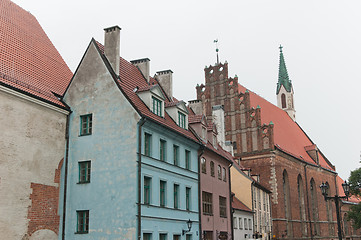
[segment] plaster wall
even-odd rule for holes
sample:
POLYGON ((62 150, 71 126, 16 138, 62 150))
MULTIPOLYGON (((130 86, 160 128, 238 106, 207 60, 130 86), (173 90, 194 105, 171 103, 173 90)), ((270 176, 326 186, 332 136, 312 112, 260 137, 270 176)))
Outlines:
POLYGON ((234 240, 238 240, 251 239, 253 238, 253 214, 249 212, 243 211, 242 211, 235 209, 235 210, 233 214, 233 226, 234 236, 234 240), (245 218, 249 224, 249 221, 250 219, 252 224, 250 228, 249 225, 246 230, 244 224, 244 220, 245 218))
POLYGON ((140 118, 129 102, 123 95, 112 78, 94 45, 91 43, 76 73, 64 98, 65 102, 70 106, 73 112, 70 117, 69 146, 69 159, 66 219, 65 233, 67 239, 136 239, 137 189, 137 124, 140 118), (89 234, 76 234, 77 222, 76 210, 89 210, 89 234), (79 161, 90 160, 91 164, 90 183, 79 184, 79 161), (91 135, 80 136, 80 115, 92 114, 93 127, 91 135))
POLYGON ((192 234, 193 239, 198 239, 199 230, 198 183, 198 159, 197 152, 199 145, 161 126, 150 121, 147 121, 142 128, 142 166, 141 170, 142 174, 142 186, 141 190, 142 198, 142 207, 141 211, 142 217, 142 233, 151 233, 154 239, 158 239, 160 233, 167 234, 169 239, 172 239, 174 234, 181 235, 183 229, 187 229, 186 223, 189 219, 193 222, 191 232, 186 234, 192 234), (150 204, 144 204, 144 177, 151 177, 150 198, 150 204), (144 133, 151 134, 151 152, 150 156, 144 156, 144 133), (160 181, 166 181, 165 198, 165 207, 160 207, 160 181), (179 203, 178 209, 174 209, 174 184, 179 185, 179 193, 178 197, 179 203), (179 147, 179 166, 174 166, 173 149, 174 144, 179 147), (160 161, 160 140, 166 141, 165 161, 160 161), (190 209, 186 210, 186 187, 191 188, 190 199, 190 209), (185 169, 185 151, 190 151, 190 169, 185 169))
POLYGON ((252 209, 252 180, 247 177, 237 169, 233 166, 231 168, 231 187, 232 191, 238 199, 244 203, 248 208, 252 209))
MULTIPOLYGON (((213 231, 213 239, 217 239, 216 236, 216 232, 228 232, 228 236, 231 236, 232 231, 231 226, 230 206, 229 177, 229 173, 228 168, 229 162, 207 149, 206 148, 202 157, 206 159, 206 173, 201 172, 201 192, 205 191, 206 192, 212 193, 213 213, 212 215, 204 215, 203 210, 201 215, 202 221, 202 231, 213 231), (226 211, 227 217, 220 217, 219 199, 219 195, 226 198, 226 211), (226 181, 223 181, 223 179, 218 179, 218 167, 220 165, 223 172, 223 168, 227 169, 226 170, 226 181), (213 161, 214 163, 214 176, 211 176, 210 162, 213 161)), ((201 196, 202 199, 202 193, 201 196)))
POLYGON ((10 94, 0 90, 0 132, 1 132, 0 145, 0 231, 2 239, 20 239, 27 234, 29 222, 28 215, 28 208, 30 208, 32 203, 30 196, 32 193, 31 183, 36 183, 58 187, 58 183, 54 183, 55 171, 64 155, 65 143, 66 114, 54 110, 22 98, 20 93, 10 94))

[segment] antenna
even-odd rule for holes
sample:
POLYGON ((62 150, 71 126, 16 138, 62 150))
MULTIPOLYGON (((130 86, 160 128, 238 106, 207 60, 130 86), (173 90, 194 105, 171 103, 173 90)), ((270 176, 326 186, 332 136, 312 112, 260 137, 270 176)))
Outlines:
POLYGON ((218 39, 214 40, 214 42, 216 45, 217 61, 217 66, 219 63, 219 58, 218 54, 219 50, 218 45, 218 39))

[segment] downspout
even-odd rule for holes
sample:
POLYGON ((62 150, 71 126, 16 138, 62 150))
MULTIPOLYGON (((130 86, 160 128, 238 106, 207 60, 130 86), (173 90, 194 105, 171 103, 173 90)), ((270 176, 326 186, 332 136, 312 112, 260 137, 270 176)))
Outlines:
POLYGON ((137 224, 138 225, 137 228, 138 228, 137 233, 138 237, 137 235, 138 240, 142 239, 141 238, 141 148, 142 140, 141 142, 142 136, 142 127, 146 121, 146 118, 143 117, 139 120, 138 125, 138 170, 137 168, 138 174, 138 201, 137 205, 138 209, 137 208, 138 212, 137 217, 138 215, 137 224))
POLYGON ((233 165, 233 163, 230 163, 228 167, 228 172, 229 180, 228 178, 229 185, 228 183, 229 187, 229 195, 230 199, 229 197, 230 215, 231 231, 231 235, 232 239, 231 237, 232 240, 234 239, 233 224, 233 212, 232 203, 233 197, 234 195, 232 194, 231 187, 231 174, 230 169, 233 165))
POLYGON ((65 225, 66 219, 65 221, 66 215, 66 209, 67 191, 67 186, 68 168, 68 164, 69 146, 69 124, 71 112, 67 115, 66 124, 66 130, 65 134, 66 142, 65 163, 65 167, 64 172, 65 170, 64 177, 64 184, 63 203, 63 212, 62 231, 62 240, 65 240, 65 225))
POLYGON ((307 206, 308 214, 310 229, 311 239, 313 239, 313 234, 312 227, 311 216, 310 211, 309 200, 308 185, 308 181, 306 167, 306 163, 304 166, 305 179, 306 189, 306 194, 307 206))
POLYGON ((199 233, 200 239, 203 239, 202 225, 202 221, 201 219, 202 215, 201 200, 201 179, 200 175, 201 167, 201 157, 204 153, 204 145, 201 145, 200 147, 200 151, 201 151, 199 155, 198 156, 198 196, 199 202, 198 200, 199 214, 199 229, 200 235, 199 233))

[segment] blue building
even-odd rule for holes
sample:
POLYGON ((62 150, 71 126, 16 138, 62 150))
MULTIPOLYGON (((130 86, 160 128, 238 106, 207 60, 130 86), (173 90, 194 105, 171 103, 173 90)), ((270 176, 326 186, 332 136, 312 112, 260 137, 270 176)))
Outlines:
POLYGON ((62 195, 60 201, 61 222, 59 239, 162 239, 199 239, 199 196, 198 151, 200 144, 197 138, 188 128, 188 111, 183 101, 178 101, 172 97, 172 74, 170 70, 159 72, 153 78, 149 76, 149 59, 140 59, 130 63, 120 57, 120 28, 116 26, 105 29, 105 46, 92 39, 62 100, 73 110, 68 120, 68 141, 64 167, 62 173, 62 195))

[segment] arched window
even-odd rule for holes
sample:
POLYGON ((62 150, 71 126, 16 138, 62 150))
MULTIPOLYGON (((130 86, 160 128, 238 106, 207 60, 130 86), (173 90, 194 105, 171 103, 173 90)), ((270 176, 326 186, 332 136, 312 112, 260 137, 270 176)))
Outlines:
POLYGON ((206 173, 206 159, 205 158, 201 158, 201 165, 202 173, 206 173))
POLYGON ((214 177, 215 175, 214 162, 212 161, 211 160, 210 165, 211 176, 214 177))
POLYGON ((314 229, 313 234, 316 235, 320 235, 320 231, 319 224, 318 219, 319 221, 318 211, 317 192, 318 189, 317 188, 314 179, 312 178, 310 182, 311 198, 312 214, 312 218, 313 224, 312 224, 314 229))
MULTIPOLYGON (((326 201, 326 205, 327 221, 329 222, 328 227, 329 225, 329 233, 330 235, 334 235, 334 228, 332 212, 332 201, 326 201)), ((326 192, 329 197, 330 195, 330 187, 328 182, 324 183, 327 185, 327 190, 326 192)))
POLYGON ((220 165, 218 165, 218 170, 217 168, 218 172, 218 179, 220 179, 221 181, 222 177, 222 170, 220 165))
POLYGON ((289 183, 287 171, 285 169, 283 172, 283 191, 284 201, 285 217, 287 220, 287 235, 288 237, 292 237, 293 233, 292 232, 292 222, 288 220, 291 220, 291 215, 290 198, 289 183))
POLYGON ((298 182, 298 197, 300 213, 300 217, 302 226, 302 235, 305 236, 307 235, 307 226, 305 220, 306 222, 305 200, 304 202, 304 188, 303 181, 301 175, 298 175, 297 184, 298 182))
POLYGON ((282 93, 281 98, 281 100, 282 108, 286 108, 286 97, 284 93, 282 93))
POLYGON ((345 213, 343 217, 344 232, 346 238, 349 234, 349 225, 347 219, 347 213, 345 213))

